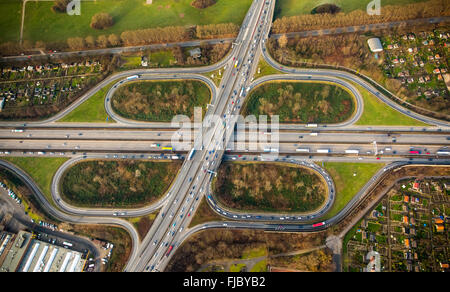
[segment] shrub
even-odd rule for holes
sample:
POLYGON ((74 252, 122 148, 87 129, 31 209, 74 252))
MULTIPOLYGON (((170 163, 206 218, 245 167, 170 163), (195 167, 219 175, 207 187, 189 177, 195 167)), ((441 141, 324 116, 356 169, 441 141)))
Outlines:
POLYGON ((93 16, 90 24, 91 28, 96 29, 105 29, 112 26, 114 22, 112 16, 107 13, 98 13, 93 16))
POLYGON ((203 9, 213 5, 216 3, 216 0, 195 0, 191 3, 191 7, 192 6, 198 9, 203 9))
POLYGON ((334 14, 339 13, 341 10, 341 8, 333 4, 324 4, 319 6, 318 6, 312 10, 311 14, 326 14, 324 13, 334 14))
POLYGON ((54 4, 51 9, 53 10, 51 11, 58 13, 62 13, 66 12, 67 6, 70 2, 72 0, 56 0, 54 3, 54 4))

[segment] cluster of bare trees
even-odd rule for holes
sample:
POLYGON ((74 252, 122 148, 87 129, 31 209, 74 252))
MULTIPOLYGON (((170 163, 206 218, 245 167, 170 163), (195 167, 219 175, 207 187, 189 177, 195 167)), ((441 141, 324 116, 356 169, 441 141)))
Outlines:
MULTIPOLYGON (((160 28, 155 28, 127 31, 122 32, 119 36, 115 34, 105 35, 101 35, 96 38, 89 36, 85 38, 77 37, 67 39, 67 44, 70 50, 76 50, 122 46, 132 46, 153 44, 162 43, 181 42, 196 39, 206 39, 228 37, 233 37, 237 35, 239 28, 237 25, 231 23, 229 24, 216 24, 192 27, 171 26, 160 28)), ((221 55, 220 48, 215 54, 213 51, 213 55, 221 55)))
POLYGON ((196 37, 200 39, 209 39, 223 37, 232 37, 237 36, 237 35, 239 31, 239 26, 233 23, 225 23, 223 24, 212 24, 200 26, 197 26, 196 31, 196 37))
POLYGON ((349 13, 305 15, 294 16, 290 17, 285 17, 275 20, 272 30, 274 34, 300 31, 313 30, 334 27, 342 27, 368 24, 408 20, 409 19, 423 18, 450 15, 450 5, 448 5, 448 0, 430 0, 430 1, 404 5, 390 5, 382 7, 381 11, 381 15, 369 15, 366 11, 356 10, 349 13))
POLYGON ((271 255, 308 248, 324 244, 326 236, 325 232, 310 234, 293 234, 267 233, 263 231, 255 230, 208 230, 208 231, 197 233, 188 239, 177 251, 169 263, 166 271, 177 272, 191 272, 196 271, 203 265, 212 261, 217 261, 231 259, 238 259, 242 257, 245 251, 257 248, 266 248, 270 257, 271 255))
POLYGON ((125 31, 120 35, 121 40, 125 46, 136 45, 143 45, 151 43, 159 43, 178 42, 188 40, 190 39, 189 34, 189 29, 184 27, 178 26, 169 26, 162 28, 154 28, 138 30, 129 31, 125 31))
POLYGON ((269 50, 274 58, 284 64, 297 65, 291 62, 295 62, 305 60, 314 63, 322 63, 340 65, 358 69, 365 65, 372 64, 376 65, 376 60, 371 55, 370 51, 367 49, 366 38, 357 34, 342 34, 342 35, 314 37, 287 39, 284 35, 277 40, 273 39, 269 39, 268 46, 269 50))

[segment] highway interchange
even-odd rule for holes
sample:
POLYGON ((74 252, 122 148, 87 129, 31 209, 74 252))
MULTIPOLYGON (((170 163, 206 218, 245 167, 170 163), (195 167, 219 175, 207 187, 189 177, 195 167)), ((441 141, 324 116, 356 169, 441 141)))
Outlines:
POLYGON ((220 62, 211 66, 195 68, 147 69, 120 72, 105 79, 62 112, 44 121, 32 122, 0 122, 0 149, 3 155, 42 157, 55 156, 71 157, 55 174, 52 184, 53 204, 47 201, 43 193, 26 173, 8 162, 0 160, 0 165, 16 173, 36 195, 41 206, 53 216, 63 221, 79 223, 111 224, 122 227, 129 231, 133 241, 132 253, 124 271, 163 271, 179 245, 196 232, 209 228, 247 228, 298 232, 324 229, 340 221, 364 196, 377 180, 392 169, 408 164, 446 164, 450 162, 446 155, 437 155, 438 151, 446 150, 449 144, 447 137, 450 124, 414 113, 396 104, 362 79, 349 73, 336 70, 288 68, 277 63, 271 58, 264 46, 270 31, 275 1, 255 0, 249 10, 230 54, 220 62), (216 202, 213 195, 207 200, 213 210, 229 221, 204 223, 193 228, 187 228, 202 198, 211 194, 210 182, 222 160, 278 161, 310 168, 322 177, 327 184, 328 193, 327 200, 319 210, 306 214, 284 214, 242 213, 230 210, 216 202), (264 82, 275 80, 303 80, 332 82, 348 89, 355 97, 356 110, 350 119, 340 124, 322 125, 312 128, 306 125, 292 124, 280 124, 280 144, 276 157, 269 156, 258 143, 246 140, 242 150, 229 150, 225 156, 225 149, 231 148, 236 137, 234 131, 236 121, 232 115, 238 115, 245 98, 237 95, 242 89, 253 88, 264 82), (172 159, 174 155, 185 160, 175 181, 165 195, 154 204, 142 208, 122 210, 77 208, 63 201, 59 192, 61 176, 73 164, 88 159, 172 159), (127 77, 139 75, 139 80, 177 80, 190 79, 204 81, 211 89, 211 102, 204 120, 206 131, 202 132, 202 140, 197 139, 198 129, 190 140, 188 149, 177 149, 172 153, 161 151, 160 147, 170 146, 173 135, 188 134, 168 123, 155 123, 132 121, 121 117, 112 110, 110 102, 116 88, 130 81, 127 77), (335 188, 330 176, 314 161, 369 162, 389 163, 369 181, 343 210, 316 228, 312 225, 332 207, 335 197, 335 188), (366 127, 354 125, 363 113, 364 105, 361 95, 350 81, 358 84, 372 93, 387 105, 404 114, 431 125, 428 127, 366 127), (63 123, 57 122, 111 82, 116 83, 105 96, 105 108, 109 116, 117 122, 113 124, 63 123), (145 238, 139 238, 133 226, 120 217, 140 217, 158 210, 159 214, 145 238), (272 66, 284 74, 266 76, 252 81, 261 55, 272 66), (217 86, 203 74, 226 67, 221 83, 217 86), (422 154, 416 157, 409 155, 410 147, 420 148, 422 154), (347 149, 357 149, 361 155, 346 155, 347 149), (187 157, 191 147, 197 149, 191 160, 187 157), (317 153, 319 149, 331 149, 330 153, 323 155, 317 153), (308 149, 308 153, 297 153, 299 148, 308 149), (208 125, 209 117, 219 117, 208 125), (17 133, 14 129, 24 130, 17 133))

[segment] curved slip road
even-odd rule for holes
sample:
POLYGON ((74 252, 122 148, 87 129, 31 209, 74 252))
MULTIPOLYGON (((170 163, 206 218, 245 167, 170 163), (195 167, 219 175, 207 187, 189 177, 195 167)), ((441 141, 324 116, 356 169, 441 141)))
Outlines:
MULTIPOLYGON (((355 105, 355 110, 351 117, 347 120, 343 122, 334 124, 327 124, 327 128, 335 128, 346 127, 352 125, 357 122, 363 113, 364 109, 364 104, 363 99, 360 92, 349 82, 345 80, 331 76, 325 76, 305 74, 288 74, 270 75, 259 78, 252 82, 250 86, 253 89, 267 82, 276 81, 310 81, 329 82, 334 84, 339 85, 350 91, 354 99, 355 105)), ((295 124, 296 127, 305 127, 307 125, 295 124)))
POLYGON ((46 198, 40 189, 28 174, 27 174, 22 170, 14 165, 4 160, 0 160, 0 166, 10 171, 19 177, 34 195, 40 206, 50 215, 63 222, 70 222, 76 224, 99 224, 117 226, 127 230, 132 240, 132 248, 128 262, 132 262, 136 257, 139 247, 139 236, 131 223, 121 219, 115 218, 89 217, 84 215, 78 216, 70 215, 62 212, 55 208, 46 198))
POLYGON ((217 93, 218 89, 212 80, 202 75, 196 74, 173 74, 169 75, 155 74, 141 74, 141 78, 140 76, 139 79, 134 79, 130 80, 124 79, 118 82, 113 86, 111 88, 106 95, 104 102, 105 108, 107 113, 111 118, 120 123, 124 125, 133 126, 144 126, 148 125, 169 124, 171 123, 154 122, 138 121, 125 118, 116 113, 113 109, 111 103, 113 97, 116 90, 120 87, 128 83, 138 82, 153 81, 164 81, 171 80, 175 81, 192 80, 200 81, 204 83, 210 89, 211 95, 210 104, 215 105, 217 102, 217 93))
MULTIPOLYGON (((231 220, 237 219, 248 222, 263 222, 272 221, 287 222, 291 223, 296 222, 308 221, 312 218, 323 215, 331 209, 335 200, 336 189, 333 181, 330 175, 322 168, 315 163, 296 159, 290 159, 292 160, 280 162, 284 164, 291 164, 295 166, 300 166, 310 170, 314 173, 322 178, 327 187, 327 192, 326 199, 318 209, 308 212, 279 212, 275 213, 269 212, 256 212, 252 211, 246 212, 234 209, 233 211, 217 201, 214 195, 212 194, 211 183, 208 185, 207 202, 213 211, 221 216, 231 220)), ((260 157, 257 161, 262 161, 260 157)), ((251 162, 255 160, 250 160, 251 162)))

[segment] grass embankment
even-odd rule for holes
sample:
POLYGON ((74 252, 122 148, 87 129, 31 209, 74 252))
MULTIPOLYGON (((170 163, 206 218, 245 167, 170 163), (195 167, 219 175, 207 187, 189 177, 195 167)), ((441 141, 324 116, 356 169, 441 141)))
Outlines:
POLYGON ((35 222, 44 221, 48 222, 53 221, 53 223, 57 223, 54 218, 48 219, 46 217, 45 210, 41 209, 37 201, 32 193, 22 180, 18 178, 15 174, 5 169, 0 169, 0 181, 6 185, 10 189, 21 199, 21 205, 22 205, 26 215, 28 215, 35 222))
POLYGON ((181 166, 181 162, 143 161, 116 161, 102 160, 100 161, 89 161, 81 162, 68 169, 63 178, 61 187, 63 199, 69 203, 77 206, 88 207, 138 207, 150 204, 162 196, 167 190, 175 178, 181 166))
MULTIPOLYGON (((53 1, 28 1, 26 8, 24 38, 33 41, 41 40, 48 42, 64 41, 69 37, 82 37, 115 34, 120 35, 122 31, 171 26, 182 26, 227 23, 241 24, 251 4, 252 0, 220 0, 214 5, 205 9, 197 9, 191 6, 192 0, 159 0, 148 6, 145 0, 99 0, 95 1, 82 1, 81 8, 81 16, 71 16, 65 13, 52 13, 53 1), (100 12, 104 12, 109 14, 113 17, 114 23, 112 27, 102 30, 91 29, 90 24, 92 16, 100 12)), ((20 21, 18 24, 5 26, 16 31, 20 28, 20 21)), ((8 31, 4 29, 0 31, 8 31)))
POLYGON ((263 58, 261 56, 258 64, 258 66, 254 75, 254 80, 267 75, 284 74, 283 72, 279 71, 268 64, 263 58))
POLYGON ((221 165, 218 171, 218 175, 213 187, 214 192, 220 203, 231 208, 242 210, 274 211, 303 212, 309 212, 317 209, 325 202, 327 194, 326 186, 320 176, 311 170, 302 167, 278 164, 250 163, 234 163, 226 162, 221 165))
POLYGON ((378 170, 385 166, 385 164, 377 163, 353 163, 331 162, 324 163, 324 167, 331 176, 334 182, 336 189, 336 196, 335 201, 330 211, 322 218, 327 219, 334 216, 348 204, 348 203, 357 193, 371 178, 378 170))
POLYGON ((140 239, 143 239, 150 229, 154 221, 158 215, 158 212, 154 212, 146 216, 129 218, 125 219, 128 221, 134 226, 138 233, 140 239))
MULTIPOLYGON (((281 18, 285 16, 291 16, 305 14, 310 14, 313 9, 321 4, 327 3, 328 4, 334 4, 338 6, 342 9, 341 12, 347 13, 356 10, 363 10, 365 11, 369 1, 351 0, 334 0, 320 1, 309 1, 287 0, 281 0, 276 2, 276 9, 275 18, 281 18)), ((383 6, 390 5, 400 5, 421 2, 426 0, 383 0, 382 3, 383 6)))
POLYGON ((197 225, 208 222, 219 221, 225 221, 225 218, 222 217, 215 213, 208 204, 205 197, 203 197, 200 202, 199 206, 197 209, 195 214, 190 223, 189 228, 193 228, 197 225))
POLYGON ((135 82, 122 86, 117 90, 112 98, 112 107, 115 112, 128 119, 143 121, 160 122, 170 122, 175 115, 185 115, 191 118, 194 116, 194 107, 202 107, 204 113, 211 98, 211 92, 208 86, 201 81, 189 80, 183 81, 155 81, 135 82))
POLYGON ((2 159, 6 160, 14 164, 20 168, 28 174, 34 181, 41 190, 47 199, 50 203, 54 204, 51 195, 51 185, 53 177, 57 170, 68 158, 51 158, 29 157, 2 157, 2 159))
POLYGON ((279 115, 280 122, 305 123, 338 123, 343 122, 351 117, 354 112, 355 106, 354 97, 346 90, 339 86, 326 83, 312 82, 286 82, 269 82, 257 87, 250 92, 249 97, 244 107, 244 115, 254 115, 258 118, 259 115, 279 115))
POLYGON ((88 99, 79 106, 72 111, 67 115, 59 120, 57 122, 67 122, 80 123, 84 122, 97 123, 116 123, 113 119, 109 118, 104 106, 104 100, 107 93, 110 89, 117 81, 114 81, 109 84, 101 89, 88 99))
POLYGON ((216 86, 219 86, 221 81, 222 81, 223 75, 225 72, 224 67, 223 67, 219 69, 214 71, 202 74, 203 75, 209 78, 213 81, 216 86))
POLYGON ((429 125, 409 117, 401 113, 390 107, 384 103, 375 96, 359 85, 352 83, 358 90, 361 94, 364 104, 364 109, 363 113, 361 117, 354 125, 382 126, 429 126, 429 125))

